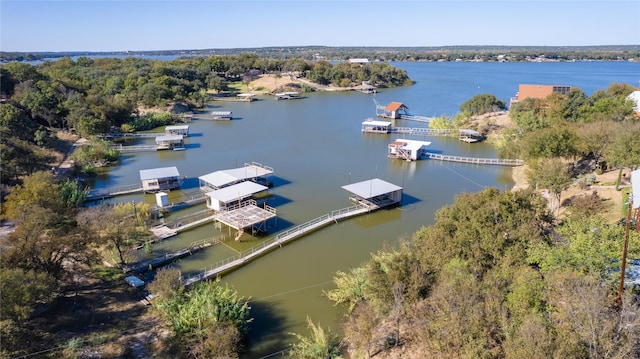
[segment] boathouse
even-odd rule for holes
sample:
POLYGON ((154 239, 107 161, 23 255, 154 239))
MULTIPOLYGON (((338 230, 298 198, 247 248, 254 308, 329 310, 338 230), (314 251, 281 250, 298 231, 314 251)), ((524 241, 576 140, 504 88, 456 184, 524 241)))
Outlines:
POLYGON ((256 162, 245 163, 244 167, 217 171, 198 177, 200 189, 204 192, 208 192, 213 191, 238 183, 248 180, 255 182, 264 184, 265 186, 269 186, 268 176, 273 174, 274 170, 272 167, 266 166, 256 162))
POLYGON ((390 133, 393 131, 392 122, 386 121, 378 121, 370 118, 362 122, 362 132, 367 133, 390 133))
POLYGON ((404 115, 408 115, 408 107, 402 103, 398 102, 392 102, 389 104, 376 114, 379 117, 395 119, 399 119, 404 115))
POLYGON ((396 158, 403 159, 408 161, 417 160, 423 158, 427 153, 426 149, 432 143, 427 141, 420 141, 404 139, 396 139, 394 142, 388 145, 388 158, 396 158))
POLYGON ((175 166, 169 167, 140 170, 140 178, 142 182, 142 188, 144 192, 153 192, 169 190, 181 187, 180 175, 177 168, 175 166))
POLYGON ((257 194, 268 190, 268 187, 249 181, 245 181, 213 191, 207 192, 205 193, 206 207, 215 211, 224 211, 235 205, 239 205, 244 201, 252 198, 257 194))
POLYGON ((166 126, 165 129, 165 135, 180 135, 184 137, 188 137, 189 133, 189 125, 174 125, 172 126, 166 126))
POLYGON ((467 129, 460 129, 459 132, 459 140, 464 142, 471 143, 480 141, 484 138, 483 137, 478 131, 467 129))
POLYGON ((213 111, 211 114, 212 121, 213 120, 231 120, 232 118, 232 111, 213 111))
POLYGON ((282 92, 280 93, 276 93, 275 96, 275 100, 286 100, 299 99, 303 98, 301 93, 299 92, 282 92))
POLYGON ((351 193, 350 198, 351 202, 359 203, 374 209, 395 206, 399 205, 402 202, 403 188, 396 185, 377 178, 372 179, 344 186, 341 187, 351 193))
POLYGON ((156 136, 155 140, 158 150, 163 150, 167 149, 180 150, 184 149, 183 135, 165 135, 163 136, 156 136))
POLYGON ((256 94, 252 93, 240 93, 236 95, 237 100, 243 102, 251 102, 255 100, 256 98, 255 99, 256 94))

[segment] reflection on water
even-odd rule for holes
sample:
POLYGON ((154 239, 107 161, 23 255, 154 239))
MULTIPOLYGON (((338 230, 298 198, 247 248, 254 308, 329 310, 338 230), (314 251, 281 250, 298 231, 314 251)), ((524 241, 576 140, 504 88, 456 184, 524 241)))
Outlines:
MULTIPOLYGON (((251 300, 255 320, 251 325, 250 351, 245 357, 255 358, 287 348, 292 339, 288 332, 306 333, 306 317, 336 331, 344 313, 324 297, 323 290, 331 289, 333 274, 363 264, 372 253, 402 238, 408 238, 421 227, 433 224, 436 210, 452 202, 455 195, 464 192, 475 192, 491 186, 506 190, 513 185, 510 167, 484 166, 426 160, 415 162, 387 159, 387 145, 398 137, 394 135, 361 134, 361 121, 376 115, 371 95, 355 93, 315 93, 297 101, 275 101, 269 96, 252 103, 214 102, 207 111, 233 111, 234 119, 230 121, 193 120, 189 133, 198 134, 185 139, 186 151, 163 151, 126 154, 119 163, 100 173, 91 185, 101 187, 138 183, 140 169, 175 166, 187 180, 183 189, 169 192, 169 202, 178 203, 197 191, 197 177, 214 171, 242 167, 245 162, 257 162, 274 168, 273 187, 269 189, 268 204, 277 210, 277 220, 269 223, 269 233, 253 236, 245 233, 236 243, 234 231, 225 226, 203 225, 153 245, 153 252, 158 254, 179 249, 204 238, 224 236, 225 241, 173 264, 185 273, 195 272, 248 248, 280 231, 351 205, 342 186, 376 177, 405 188, 402 207, 375 212, 324 227, 271 252, 222 278, 251 300)), ((454 115, 461 103, 492 87, 497 97, 506 101, 515 94, 519 83, 536 83, 542 69, 555 67, 536 67, 536 71, 530 71, 531 64, 456 64, 429 64, 401 63, 418 84, 400 89, 385 89, 374 96, 381 105, 395 101, 404 102, 413 114, 427 116, 454 115), (494 77, 501 69, 509 69, 511 75, 494 77), (442 71, 455 66, 455 72, 442 71)), ((463 143, 454 138, 431 137, 431 150, 447 154, 474 157, 496 157, 496 150, 486 143, 463 143)), ((138 194, 113 198, 109 202, 142 201, 154 205, 155 196, 138 194)), ((204 209, 204 203, 193 207, 170 213, 167 220, 204 209)), ((588 84, 591 68, 579 66, 582 77, 574 77, 588 84)), ((556 75, 550 82, 580 86, 556 75)), ((420 127, 424 124, 399 121, 397 126, 420 127)), ((136 144, 152 143, 152 139, 137 139, 136 144)), ((631 77, 623 64, 623 76, 631 77)))

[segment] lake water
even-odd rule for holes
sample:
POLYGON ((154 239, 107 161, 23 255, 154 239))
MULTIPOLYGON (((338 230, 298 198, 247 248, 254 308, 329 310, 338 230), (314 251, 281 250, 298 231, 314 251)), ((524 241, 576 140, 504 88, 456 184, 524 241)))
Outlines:
MULTIPOLYGON (((244 357, 257 358, 286 349, 293 338, 289 332, 307 333, 306 317, 337 332, 344 313, 323 296, 323 290, 332 289, 332 278, 336 271, 346 271, 365 262, 372 253, 411 235, 422 226, 433 225, 435 211, 452 202, 455 195, 464 192, 476 192, 486 187, 508 189, 513 186, 510 168, 449 163, 432 160, 409 162, 387 159, 387 145, 400 135, 361 134, 361 121, 375 116, 374 97, 381 105, 396 101, 404 103, 412 114, 425 116, 456 115, 461 104, 477 94, 489 93, 506 102, 516 94, 519 84, 556 84, 580 87, 588 96, 616 82, 639 86, 640 64, 625 62, 579 62, 575 63, 392 63, 406 70, 416 85, 396 89, 383 89, 376 95, 357 93, 312 93, 302 100, 276 101, 268 95, 253 103, 212 102, 206 111, 233 111, 233 121, 194 120, 190 126, 190 137, 186 139, 187 151, 166 151, 125 154, 120 162, 96 179, 94 186, 103 187, 138 183, 140 169, 174 166, 188 179, 182 189, 170 193, 170 201, 176 202, 197 191, 197 177, 214 171, 242 167, 245 162, 258 162, 274 168, 268 204, 277 209, 277 221, 270 222, 268 235, 243 235, 241 242, 227 241, 176 263, 183 273, 194 272, 258 243, 269 235, 336 210, 350 206, 349 195, 341 186, 373 178, 379 178, 405 188, 402 206, 365 215, 334 224, 303 237, 224 276, 221 281, 231 284, 242 296, 250 297, 254 321, 251 325, 250 350, 244 357)), ((467 144, 451 138, 415 138, 432 141, 431 150, 447 154, 477 157, 496 157, 496 151, 486 143, 467 144)), ((218 235, 230 235, 227 228, 218 229, 209 224, 186 232, 153 246, 155 255, 181 248, 194 241, 218 235)), ((141 194, 114 198, 115 202, 134 201, 156 202, 154 196, 141 194)), ((206 208, 200 204, 170 215, 174 218, 206 208)), ((396 126, 423 127, 422 123, 398 121, 396 126)), ((130 143, 153 144, 153 138, 130 143)))

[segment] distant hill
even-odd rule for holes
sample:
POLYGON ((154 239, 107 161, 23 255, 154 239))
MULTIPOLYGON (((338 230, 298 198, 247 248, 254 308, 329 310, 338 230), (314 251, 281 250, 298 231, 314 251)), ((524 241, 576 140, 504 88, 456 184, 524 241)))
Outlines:
POLYGON ((214 56, 218 55, 233 56, 243 53, 254 53, 260 57, 280 59, 299 58, 312 59, 345 60, 349 58, 368 58, 372 60, 391 61, 430 61, 481 60, 492 61, 503 59, 510 61, 527 61, 527 58, 542 58, 559 61, 591 60, 614 61, 640 60, 640 45, 563 46, 487 46, 449 46, 427 47, 343 47, 309 46, 274 47, 219 49, 194 49, 151 51, 91 52, 76 51, 72 52, 0 52, 0 61, 31 61, 52 58, 86 56, 90 57, 111 56, 179 56, 189 57, 198 56, 214 56))

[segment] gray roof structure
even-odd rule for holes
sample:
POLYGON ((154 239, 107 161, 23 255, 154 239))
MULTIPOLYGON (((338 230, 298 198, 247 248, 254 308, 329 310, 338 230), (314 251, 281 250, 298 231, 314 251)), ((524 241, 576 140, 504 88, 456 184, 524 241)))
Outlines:
POLYGON ((268 189, 268 187, 259 184, 251 181, 240 182, 240 183, 217 190, 205 193, 206 195, 223 203, 228 203, 235 200, 240 200, 244 198, 248 197, 254 194, 264 191, 268 189))
POLYGON ((140 177, 141 181, 149 180, 153 179, 164 178, 179 177, 180 175, 178 171, 177 167, 173 166, 171 167, 167 167, 151 169, 140 170, 140 177))
POLYGON ((402 189, 403 188, 396 185, 382 180, 377 178, 347 185, 341 187, 354 194, 363 198, 368 199, 388 193, 394 192, 402 189))
POLYGON ((253 178, 265 176, 273 174, 273 170, 267 167, 264 167, 252 165, 248 165, 243 167, 233 169, 221 170, 198 177, 200 180, 218 188, 237 182, 253 178))

